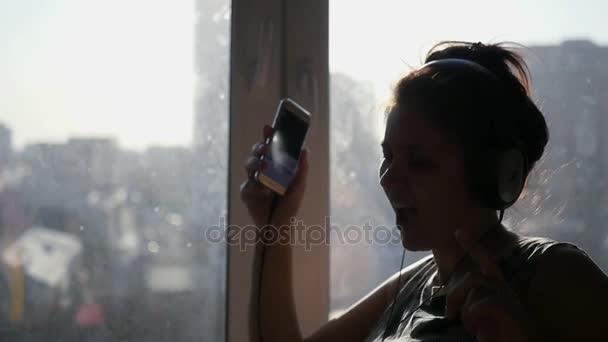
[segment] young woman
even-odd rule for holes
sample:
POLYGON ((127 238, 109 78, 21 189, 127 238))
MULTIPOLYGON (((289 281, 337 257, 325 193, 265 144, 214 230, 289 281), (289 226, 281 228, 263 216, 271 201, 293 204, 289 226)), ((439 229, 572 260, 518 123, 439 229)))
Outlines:
MULTIPOLYGON (((306 340, 299 331, 294 308, 291 278, 290 246, 269 243, 266 247, 260 310, 251 310, 258 321, 263 342, 278 341, 588 341, 607 340, 602 326, 608 316, 608 278, 583 251, 573 245, 544 238, 525 237, 507 229, 501 222, 503 212, 517 200, 527 176, 542 155, 548 139, 548 131, 543 115, 531 100, 527 66, 519 55, 500 44, 486 45, 479 43, 446 42, 436 45, 428 54, 424 64, 399 81, 394 90, 394 100, 389 112, 382 146, 384 157, 379 171, 380 183, 394 209, 404 248, 413 251, 432 250, 432 255, 417 262, 391 277, 338 318, 331 320, 306 340)), ((264 143, 257 143, 245 167, 249 177, 241 187, 242 199, 258 227, 266 225, 271 205, 270 192, 255 181, 253 174, 265 165, 258 159, 265 151, 264 143)), ((294 183, 278 203, 271 222, 275 226, 287 225, 291 217, 296 215, 306 186, 308 151, 304 149, 294 183)), ((270 126, 264 126, 264 138, 273 134, 270 126)))

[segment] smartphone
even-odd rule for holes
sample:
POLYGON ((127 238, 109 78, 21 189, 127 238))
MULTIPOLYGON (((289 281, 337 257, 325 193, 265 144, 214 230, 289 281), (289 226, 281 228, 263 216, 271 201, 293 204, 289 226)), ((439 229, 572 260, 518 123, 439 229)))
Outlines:
POLYGON ((267 146, 265 155, 261 156, 260 160, 265 160, 268 165, 266 169, 258 171, 255 176, 258 181, 281 196, 285 194, 294 177, 302 149, 308 133, 310 124, 310 113, 292 99, 286 98, 281 100, 276 111, 272 126, 274 128, 272 136, 268 138, 265 142, 267 146))

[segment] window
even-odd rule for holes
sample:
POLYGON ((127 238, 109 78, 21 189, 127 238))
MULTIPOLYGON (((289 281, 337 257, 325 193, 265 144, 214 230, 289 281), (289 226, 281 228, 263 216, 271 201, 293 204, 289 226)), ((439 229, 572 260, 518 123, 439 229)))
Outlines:
POLYGON ((84 1, 62 0, 44 3, 12 0, 0 3, 0 43, 5 51, 0 58, 0 88, 3 94, 0 133, 0 297, 0 340, 61 341, 219 341, 224 340, 226 246, 212 243, 203 234, 205 226, 217 225, 218 213, 225 216, 227 206, 228 82, 231 6, 227 0, 153 1, 135 0, 84 1))
MULTIPOLYGON (((608 31, 603 29, 601 13, 607 11, 606 5, 595 2, 586 5, 572 1, 561 2, 559 7, 547 2, 511 2, 506 6, 481 1, 443 2, 440 7, 423 3, 384 1, 358 3, 334 0, 330 2, 331 169, 331 223, 343 231, 351 226, 394 227, 394 215, 379 185, 377 172, 381 155, 380 144, 383 134, 382 104, 390 95, 390 86, 411 68, 420 65, 426 52, 435 43, 445 40, 463 40, 488 42, 513 41, 526 45, 525 57, 531 68, 535 97, 548 122, 551 136, 544 159, 530 179, 529 192, 515 208, 506 212, 507 223, 520 232, 573 242, 584 248, 604 270, 608 270, 608 242, 605 228, 606 178, 608 169, 603 151, 608 146, 603 134, 608 124, 606 120, 608 83, 608 71, 605 67, 608 56, 608 31)), ((338 314, 399 269, 401 245, 360 240, 343 243, 334 238, 331 249, 331 315, 338 314)), ((406 252, 406 264, 413 262, 424 254, 406 252)))

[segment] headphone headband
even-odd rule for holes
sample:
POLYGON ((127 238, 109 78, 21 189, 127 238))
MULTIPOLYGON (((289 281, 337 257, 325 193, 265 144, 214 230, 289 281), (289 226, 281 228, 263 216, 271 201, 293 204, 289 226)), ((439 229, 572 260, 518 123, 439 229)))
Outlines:
POLYGON ((460 58, 445 58, 443 59, 433 60, 426 63, 419 67, 418 70, 421 70, 429 67, 436 68, 448 68, 454 71, 459 71, 459 70, 464 72, 469 71, 472 69, 496 81, 500 79, 491 71, 487 68, 480 64, 471 60, 460 58))

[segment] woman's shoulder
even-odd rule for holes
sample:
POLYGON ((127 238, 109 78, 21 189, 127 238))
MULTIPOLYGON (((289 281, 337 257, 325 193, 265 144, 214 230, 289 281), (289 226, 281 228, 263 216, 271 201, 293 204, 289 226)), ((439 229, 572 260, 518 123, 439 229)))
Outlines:
MULTIPOLYGON (((506 277, 512 284, 518 286, 527 296, 531 293, 536 294, 538 288, 544 288, 550 284, 555 289, 559 282, 559 286, 566 285, 566 279, 608 279, 605 274, 589 255, 575 243, 564 241, 557 241, 548 237, 520 236, 517 247, 509 257, 502 260, 501 265, 506 277)), ((579 286, 587 281, 580 281, 579 286)))
POLYGON ((572 243, 553 241, 537 259, 535 271, 530 280, 527 296, 530 310, 539 320, 545 331, 556 331, 556 327, 565 328, 555 335, 566 340, 573 340, 576 335, 576 340, 596 340, 604 332, 597 329, 604 325, 596 318, 608 305, 608 277, 586 252, 572 243), (587 334, 586 338, 580 334, 587 334))
POLYGON ((538 262, 541 258, 545 258, 549 255, 554 253, 577 254, 588 257, 584 250, 574 243, 566 241, 558 241, 548 237, 532 236, 526 236, 518 234, 518 237, 516 247, 512 256, 519 258, 521 262, 529 263, 534 262, 538 262))
POLYGON ((521 293, 526 293, 533 278, 537 278, 539 271, 542 270, 553 269, 554 266, 562 262, 564 258, 570 260, 577 262, 584 260, 588 262, 593 262, 585 252, 574 243, 563 241, 557 241, 548 237, 530 236, 518 235, 515 246, 508 255, 502 258, 499 263, 507 280, 514 286, 520 289, 521 293))
POLYGON ((520 252, 519 254, 536 264, 536 268, 551 269, 559 270, 561 273, 568 270, 574 270, 584 265, 592 265, 599 270, 600 269, 586 252, 575 243, 566 241, 559 241, 546 237, 535 237, 521 236, 518 244, 520 252))

